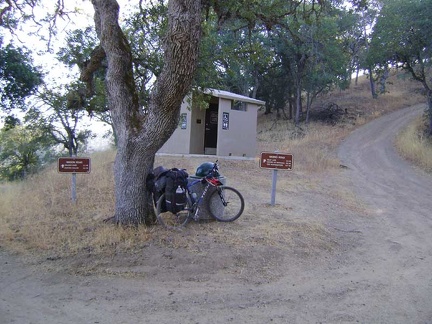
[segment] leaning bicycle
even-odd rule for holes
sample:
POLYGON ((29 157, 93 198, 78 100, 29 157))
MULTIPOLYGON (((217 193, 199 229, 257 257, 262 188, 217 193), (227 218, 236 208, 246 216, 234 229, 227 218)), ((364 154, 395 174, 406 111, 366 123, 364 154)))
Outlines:
POLYGON ((183 209, 175 213, 169 212, 165 212, 165 194, 162 194, 157 201, 156 206, 156 213, 158 222, 167 228, 172 229, 180 229, 186 225, 189 221, 193 220, 198 222, 200 219, 200 213, 204 207, 215 220, 222 222, 232 222, 239 218, 243 212, 245 204, 244 199, 240 192, 236 189, 225 185, 220 181, 217 160, 208 173, 201 178, 188 183, 186 190, 186 203, 183 209), (202 193, 198 196, 194 187, 199 185, 201 183, 202 193))

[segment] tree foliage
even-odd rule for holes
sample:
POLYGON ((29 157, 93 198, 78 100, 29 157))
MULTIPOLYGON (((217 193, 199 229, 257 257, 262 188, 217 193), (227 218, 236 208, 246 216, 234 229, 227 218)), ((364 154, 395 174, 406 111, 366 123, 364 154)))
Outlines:
POLYGON ((428 99, 428 106, 429 122, 428 133, 432 136, 432 26, 432 21, 430 18, 432 14, 432 0, 413 0, 409 1, 397 0, 386 0, 373 31, 369 60, 374 63, 377 68, 385 69, 389 65, 396 68, 400 68, 410 73, 411 77, 422 84, 428 99))
POLYGON ((42 130, 18 125, 12 127, 9 125, 0 130, 0 180, 18 180, 23 179, 28 175, 38 171, 45 163, 50 162, 55 154, 52 148, 52 143, 51 138, 47 136, 42 130))
POLYGON ((33 66, 33 63, 29 52, 23 48, 17 48, 10 44, 4 47, 0 47, 0 107, 2 110, 9 111, 15 108, 23 108, 25 99, 31 95, 34 94, 38 86, 42 84, 42 74, 38 68, 33 66))
POLYGON ((26 114, 25 120, 31 129, 42 131, 55 145, 59 145, 66 150, 69 156, 76 156, 80 152, 81 148, 86 146, 88 140, 92 135, 92 131, 80 128, 80 123, 86 112, 87 101, 84 95, 80 95, 80 84, 74 83, 66 87, 65 91, 46 89, 38 95, 39 104, 32 107, 26 114))

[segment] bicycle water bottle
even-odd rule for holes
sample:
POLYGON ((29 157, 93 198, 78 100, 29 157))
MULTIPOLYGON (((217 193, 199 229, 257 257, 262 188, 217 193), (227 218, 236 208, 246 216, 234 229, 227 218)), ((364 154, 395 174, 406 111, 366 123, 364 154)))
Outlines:
POLYGON ((179 211, 183 209, 184 209, 186 202, 186 196, 185 189, 184 189, 179 185, 176 190, 175 193, 175 200, 176 210, 179 211))

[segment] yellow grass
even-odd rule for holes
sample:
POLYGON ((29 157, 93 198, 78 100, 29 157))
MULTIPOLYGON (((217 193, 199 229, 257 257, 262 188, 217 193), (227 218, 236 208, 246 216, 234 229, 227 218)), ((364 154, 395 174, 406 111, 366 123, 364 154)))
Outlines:
POLYGON ((295 127, 291 121, 281 120, 272 115, 259 114, 258 131, 258 143, 260 151, 277 151, 293 153, 295 160, 296 169, 308 172, 319 172, 340 167, 334 151, 341 141, 345 137, 355 128, 364 124, 372 119, 379 117, 384 114, 420 103, 424 103, 426 99, 422 93, 421 84, 409 80, 406 75, 397 74, 393 73, 389 80, 385 94, 380 95, 378 99, 372 99, 369 88, 369 80, 365 77, 360 77, 358 85, 353 84, 348 91, 335 91, 318 98, 312 109, 325 106, 329 103, 335 103, 343 110, 347 110, 350 116, 356 117, 351 123, 347 122, 333 126, 328 124, 316 122, 308 125, 301 124, 300 129, 295 127))
POLYGON ((432 172, 432 139, 425 137, 424 132, 424 122, 423 118, 419 118, 409 125, 404 131, 399 134, 396 141, 396 145, 399 151, 406 159, 411 161, 418 166, 423 169, 429 172, 432 172))
POLYGON ((298 138, 290 139, 295 128, 287 129, 281 121, 278 125, 274 126, 271 132, 261 132, 258 136, 260 151, 265 151, 272 152, 276 151, 290 153, 294 156, 295 169, 300 171, 315 172, 321 172, 330 168, 338 167, 339 163, 334 150, 340 141, 348 132, 343 128, 337 127, 331 127, 321 124, 312 124, 306 129, 304 137, 298 138))
POLYGON ((109 151, 92 155, 92 171, 89 175, 77 175, 77 203, 73 204, 71 200, 71 175, 57 173, 55 165, 43 172, 22 183, 11 183, 2 185, 0 220, 0 243, 12 246, 15 250, 35 249, 59 255, 98 250, 119 245, 126 249, 132 248, 136 243, 147 241, 150 230, 143 227, 138 230, 128 229, 119 229, 101 221, 113 215, 114 205, 112 165, 114 152, 109 151))

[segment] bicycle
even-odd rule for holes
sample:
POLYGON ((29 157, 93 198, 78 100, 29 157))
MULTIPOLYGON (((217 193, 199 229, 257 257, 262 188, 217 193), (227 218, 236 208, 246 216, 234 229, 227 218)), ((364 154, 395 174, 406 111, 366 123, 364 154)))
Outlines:
POLYGON ((159 198, 156 205, 156 213, 158 222, 168 229, 181 229, 192 219, 197 222, 200 220, 200 214, 201 208, 206 207, 212 217, 218 221, 223 222, 230 222, 234 221, 240 217, 244 210, 244 199, 240 192, 236 189, 225 185, 219 179, 218 165, 216 160, 210 172, 204 177, 193 181, 188 184, 186 190, 186 204, 184 209, 175 214, 168 212, 162 212, 166 194, 162 194, 159 198), (191 188, 200 183, 205 185, 199 198, 191 188), (210 195, 206 202, 205 198, 208 194, 210 195))

